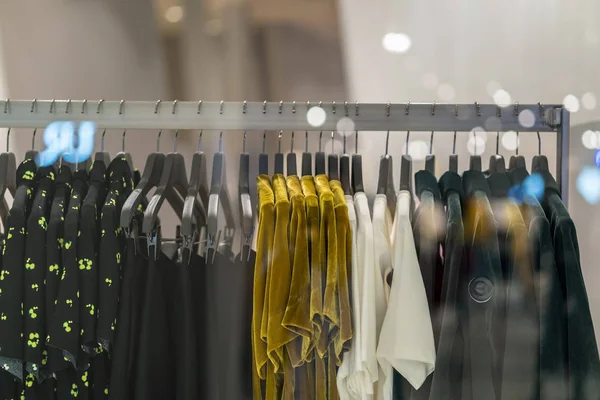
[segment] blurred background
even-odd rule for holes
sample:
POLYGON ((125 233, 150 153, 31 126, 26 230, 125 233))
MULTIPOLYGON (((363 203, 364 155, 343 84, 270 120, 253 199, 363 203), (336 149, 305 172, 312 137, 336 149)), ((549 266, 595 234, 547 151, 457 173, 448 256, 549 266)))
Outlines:
MULTIPOLYGON (((600 58, 600 5, 594 0, 501 0, 449 0, 441 2, 408 0, 128 0, 81 1, 65 0, 3 0, 0 4, 0 98, 23 99, 63 99, 251 101, 336 101, 383 102, 494 103, 504 106, 520 103, 564 104, 572 112, 569 162, 570 180, 570 210, 578 228, 583 268, 596 327, 600 326, 600 272, 597 262, 600 252, 595 244, 600 232, 600 169, 595 166, 594 155, 600 144, 599 108, 600 76, 596 69, 600 58)), ((365 159, 367 188, 373 194, 379 157, 384 153, 384 132, 360 132, 359 149, 365 159)), ((529 162, 538 149, 537 135, 502 133, 500 151, 506 158, 518 150, 529 162)), ((156 132, 127 132, 127 150, 133 154, 135 166, 142 169, 146 154, 154 149, 156 132)), ((224 134, 224 148, 227 155, 230 193, 237 193, 237 157, 243 145, 240 134, 224 134)), ((430 132, 411 132, 410 152, 416 160, 415 170, 428 151, 430 132)), ((466 168, 473 146, 467 133, 459 133, 457 144, 460 168, 466 168)), ((434 153, 443 161, 451 151, 452 135, 434 135, 434 153)), ((14 153, 23 153, 30 146, 31 132, 19 129, 11 138, 14 153)), ((495 152, 495 131, 482 134, 477 151, 485 159, 495 152)), ((178 150, 188 157, 195 151, 197 133, 180 134, 178 150)), ((553 133, 542 133, 541 146, 554 168, 556 140, 553 133)), ((404 150, 406 132, 391 132, 390 153, 398 157, 404 150)), ((202 149, 211 155, 217 148, 218 132, 204 132, 202 149)), ((107 133, 106 150, 116 153, 121 147, 121 130, 107 133)), ((248 152, 258 155, 262 146, 262 132, 249 132, 248 152)), ((324 150, 342 151, 339 134, 333 143, 323 140, 324 150)), ((277 132, 269 132, 267 146, 273 152, 277 147, 277 132)), ((318 145, 318 131, 310 136, 309 147, 314 151, 318 145)), ((290 132, 285 132, 282 147, 286 153, 290 147, 290 132)), ((294 151, 303 152, 304 141, 296 139, 294 151)), ((438 176, 442 174, 447 162, 439 161, 438 176)), ((168 135, 163 134, 163 147, 169 150, 168 135)), ((353 137, 349 139, 348 148, 354 150, 353 137)))

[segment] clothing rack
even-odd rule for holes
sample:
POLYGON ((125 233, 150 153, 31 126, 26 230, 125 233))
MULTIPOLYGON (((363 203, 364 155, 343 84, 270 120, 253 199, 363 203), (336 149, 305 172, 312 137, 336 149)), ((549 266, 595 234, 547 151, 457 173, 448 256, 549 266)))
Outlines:
POLYGON ((342 118, 351 118, 355 131, 424 131, 445 132, 469 132, 477 127, 482 127, 491 118, 496 118, 500 122, 501 132, 514 131, 522 133, 556 132, 557 181, 560 185, 563 202, 567 203, 568 189, 568 152, 570 120, 569 111, 561 105, 516 104, 505 107, 488 104, 385 103, 333 102, 256 102, 150 101, 27 100, 6 100, 0 102, 0 126, 7 128, 42 128, 55 121, 94 121, 98 128, 145 129, 166 129, 247 130, 292 130, 305 131, 336 130, 338 121, 342 118), (317 106, 325 111, 325 121, 319 126, 311 125, 307 119, 307 110, 317 106), (518 117, 523 112, 532 113, 534 120, 532 126, 522 126, 518 117))

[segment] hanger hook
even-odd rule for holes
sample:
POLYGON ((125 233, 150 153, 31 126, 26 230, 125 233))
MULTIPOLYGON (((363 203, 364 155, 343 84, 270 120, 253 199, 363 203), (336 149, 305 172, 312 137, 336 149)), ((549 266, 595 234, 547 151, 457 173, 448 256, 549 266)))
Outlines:
POLYGON ((263 135, 263 141, 262 152, 263 154, 266 153, 266 130, 264 130, 263 135))
POLYGON ((308 152, 308 131, 305 131, 305 152, 309 153, 308 152))
POLYGON ((278 153, 281 153, 281 143, 283 132, 283 130, 280 130, 278 136, 278 153))
POLYGON ((541 132, 537 131, 538 145, 538 155, 541 155, 541 138, 540 133, 541 132))
POLYGON ((517 139, 516 148, 516 154, 518 157, 519 153, 519 137, 520 133, 518 130, 516 133, 516 138, 517 136, 516 141, 517 139))
POLYGON ((500 154, 499 153, 499 144, 500 134, 498 130, 496 140, 496 155, 500 154))
POLYGON ((160 99, 156 101, 154 110, 154 114, 158 114, 159 110, 159 107, 162 101, 162 99, 161 101, 160 99))
POLYGON ((242 153, 246 153, 246 146, 247 136, 247 132, 245 129, 244 131, 243 144, 243 148, 242 153))
POLYGON ((410 135, 410 131, 407 131, 407 133, 405 145, 405 155, 408 155, 409 141, 410 135))
POLYGON ((70 110, 71 103, 71 99, 68 99, 66 104, 65 113, 65 114, 69 114, 70 110))
MULTIPOLYGON (((52 113, 54 112, 55 104, 55 99, 52 99, 50 104, 50 108, 49 112, 52 113)), ((6 114, 7 105, 9 104, 9 100, 8 98, 5 104, 5 108, 4 111, 6 114)))
POLYGON ((125 152, 125 142, 127 130, 126 129, 123 131, 122 138, 122 152, 125 152))
POLYGON ((477 142, 476 137, 475 130, 472 131, 473 137, 474 154, 476 157, 477 155, 477 142))
POLYGON ((355 154, 358 154, 358 130, 355 130, 355 154))
POLYGON ((179 130, 176 130, 174 138, 174 145, 173 149, 175 149, 172 151, 177 152, 177 140, 179 132, 179 130))
MULTIPOLYGON (((201 143, 203 132, 203 131, 201 128, 199 134, 198 138, 197 147, 197 151, 200 152, 201 150, 201 143)), ((245 146, 245 142, 244 140, 244 144, 245 146)))
POLYGON ((101 136, 101 151, 104 152, 104 140, 107 128, 106 130, 106 127, 103 131, 102 135, 101 136))
POLYGON ((31 107, 30 113, 34 113, 37 109, 37 99, 34 98, 32 102, 31 107))
POLYGON ((387 156, 389 153, 389 143, 390 131, 388 130, 386 135, 385 150, 385 155, 387 156))
MULTIPOLYGON (((433 154, 432 149, 433 151, 433 143, 434 131, 431 131, 430 137, 429 150, 429 154, 433 154)), ((435 111, 431 111, 434 113, 431 115, 434 115, 435 111)), ((435 107, 435 103, 434 101, 434 106, 432 107, 435 107)))
POLYGON ((452 154, 455 154, 456 152, 456 145, 457 131, 454 131, 453 137, 453 141, 452 154))
POLYGON ((290 153, 293 153, 294 151, 294 139, 295 133, 293 130, 291 133, 291 142, 290 153))
POLYGON ((85 114, 87 109, 87 99, 84 99, 82 103, 81 114, 85 114))
POLYGON ((119 115, 122 115, 124 111, 125 100, 121 100, 119 106, 119 115))
POLYGON ((347 142, 346 134, 344 134, 343 137, 343 154, 346 154, 347 150, 346 142, 347 142))
POLYGON ((11 127, 9 127, 7 132, 6 141, 6 150, 8 154, 9 151, 9 142, 11 130, 11 127))
POLYGON ((321 152, 322 146, 322 137, 323 133, 324 132, 320 131, 319 140, 319 144, 318 151, 321 152))
POLYGON ((222 153, 222 139, 223 133, 224 132, 220 131, 219 139, 218 152, 221 153, 222 153))
MULTIPOLYGON (((161 152, 160 151, 160 140, 162 133, 162 129, 160 129, 158 134, 157 137, 157 144, 156 149, 157 147, 157 153, 161 152)), ((102 145, 104 142, 104 134, 103 133, 102 141, 102 145)), ((104 133, 105 133, 106 131, 105 129, 104 133)), ((102 148, 103 150, 103 145, 102 148)))
POLYGON ((174 115, 176 111, 177 103, 178 105, 178 100, 174 100, 172 104, 172 115, 174 115))
POLYGON ((102 103, 103 105, 104 99, 100 99, 98 102, 96 113, 96 114, 100 114, 102 103))
POLYGON ((37 128, 35 128, 32 135, 32 142, 31 149, 34 150, 35 148, 35 139, 37 131, 37 128))

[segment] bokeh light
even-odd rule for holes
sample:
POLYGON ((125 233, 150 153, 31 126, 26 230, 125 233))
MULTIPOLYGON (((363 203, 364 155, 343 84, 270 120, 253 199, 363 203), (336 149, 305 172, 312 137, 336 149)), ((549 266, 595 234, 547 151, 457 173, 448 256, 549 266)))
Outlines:
POLYGON ((445 83, 441 84, 440 84, 437 90, 437 94, 440 99, 444 101, 450 101, 454 99, 456 95, 456 93, 455 89, 452 85, 445 83))
MULTIPOLYGON (((429 152, 428 144, 421 140, 415 140, 409 142, 408 149, 408 154, 415 160, 423 160, 429 152)), ((404 145, 402 150, 404 155, 406 152, 406 145, 404 145)))
POLYGON ((429 90, 433 90, 437 87, 439 82, 438 78, 435 74, 431 73, 425 73, 422 77, 421 81, 424 87, 429 90))
POLYGON ((515 151, 517 148, 519 144, 519 139, 517 133, 514 131, 508 131, 503 134, 501 138, 501 143, 503 147, 507 150, 511 151, 515 151))
POLYGON ((172 6, 168 8, 167 9, 164 16, 167 21, 171 23, 176 23, 182 20, 183 16, 183 8, 180 6, 172 6))
POLYGON ((571 94, 568 94, 568 95, 564 97, 563 102, 564 105, 567 110, 571 112, 578 112, 580 107, 579 99, 575 96, 571 94))
POLYGON ((382 41, 383 46, 385 50, 391 53, 405 53, 411 48, 412 42, 409 36, 403 33, 398 33, 390 32, 385 34, 382 41))
POLYGON ((478 135, 474 136, 471 134, 467 142, 467 148, 468 152, 472 155, 480 155, 484 153, 485 151, 485 141, 481 135, 478 135))
POLYGON ((338 121, 336 125, 336 130, 341 134, 347 136, 351 135, 354 131, 355 129, 355 125, 354 121, 350 118, 348 117, 343 117, 338 120, 338 121))
POLYGON ((582 141, 583 146, 588 149, 595 149, 599 147, 598 144, 598 137, 600 133, 599 131, 586 130, 582 135, 581 139, 582 141))
POLYGON ((523 185, 524 191, 526 196, 536 197, 539 200, 543 199, 545 186, 543 177, 537 173, 533 173, 524 180, 523 185))
POLYGON ((593 205, 597 204, 600 199, 600 168, 593 166, 584 166, 580 172, 577 178, 576 184, 578 192, 586 202, 593 205))
POLYGON ((511 104, 512 100, 510 94, 506 91, 503 89, 499 89, 494 92, 493 97, 492 95, 495 104, 501 107, 505 107, 511 104))
POLYGON ((590 92, 584 93, 581 99, 581 104, 584 108, 588 110, 592 110, 596 108, 597 102, 595 94, 590 92))
POLYGON ((310 108, 307 112, 307 121, 311 126, 316 127, 321 127, 325 123, 326 119, 326 111, 321 107, 315 106, 310 108))
POLYGON ((469 135, 470 135, 471 138, 473 135, 474 134, 482 139, 484 143, 487 142, 488 137, 487 136, 486 132, 487 132, 485 128, 480 126, 476 126, 471 130, 469 135))
POLYGON ((499 82, 492 80, 491 82, 490 80, 486 86, 486 91, 490 96, 494 96, 494 94, 502 88, 501 84, 499 82))
POLYGON ((536 118, 534 114, 531 110, 525 109, 527 110, 522 110, 519 114, 518 118, 520 125, 524 127, 529 128, 535 125, 536 119, 536 118))
POLYGON ((596 166, 600 168, 600 150, 597 150, 595 153, 594 158, 594 162, 596 166))

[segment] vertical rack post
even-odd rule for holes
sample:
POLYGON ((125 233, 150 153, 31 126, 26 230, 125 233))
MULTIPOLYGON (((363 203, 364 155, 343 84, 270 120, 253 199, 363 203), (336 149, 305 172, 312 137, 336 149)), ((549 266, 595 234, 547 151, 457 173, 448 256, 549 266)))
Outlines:
POLYGON ((562 200, 568 208, 569 180, 569 152, 570 114, 568 110, 563 107, 560 112, 560 127, 557 133, 557 176, 560 187, 562 200))

